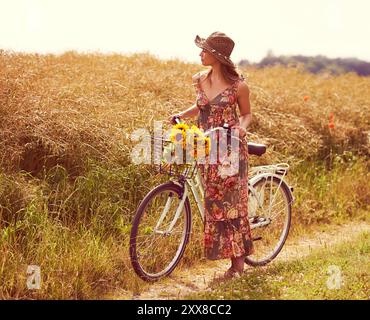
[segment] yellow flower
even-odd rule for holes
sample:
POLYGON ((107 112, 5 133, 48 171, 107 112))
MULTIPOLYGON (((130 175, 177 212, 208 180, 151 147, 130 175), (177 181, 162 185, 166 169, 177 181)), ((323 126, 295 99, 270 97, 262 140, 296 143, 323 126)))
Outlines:
POLYGON ((195 139, 200 138, 198 137, 202 137, 204 136, 203 132, 196 126, 194 124, 191 128, 192 132, 194 132, 194 135, 195 139))
POLYGON ((183 123, 180 123, 175 125, 174 124, 173 129, 177 129, 185 131, 189 129, 189 126, 187 124, 183 123))
POLYGON ((171 141, 176 144, 179 143, 184 143, 185 139, 185 131, 181 131, 183 130, 173 128, 171 131, 170 138, 171 141))
POLYGON ((204 152, 207 156, 209 154, 210 144, 210 137, 205 137, 203 132, 194 124, 190 129, 188 125, 181 123, 182 124, 177 124, 172 127, 170 137, 171 141, 176 145, 182 144, 182 147, 185 152, 195 159, 197 159, 199 155, 204 156, 204 152), (197 154, 197 144, 200 142, 204 143, 204 151, 197 154))
POLYGON ((200 139, 198 139, 199 144, 205 145, 204 146, 204 148, 207 155, 209 155, 209 153, 211 145, 211 139, 208 137, 203 137, 200 139))
POLYGON ((211 139, 208 137, 206 137, 205 140, 205 150, 207 155, 209 155, 210 150, 211 146, 211 139))

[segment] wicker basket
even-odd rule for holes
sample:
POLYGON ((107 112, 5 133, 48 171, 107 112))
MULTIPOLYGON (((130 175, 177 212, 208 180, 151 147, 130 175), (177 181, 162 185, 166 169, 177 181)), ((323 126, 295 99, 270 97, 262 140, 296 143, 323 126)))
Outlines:
POLYGON ((160 163, 156 165, 157 171, 162 174, 166 174, 170 176, 182 176, 189 179, 193 177, 197 170, 197 162, 195 159, 190 163, 185 162, 185 153, 183 153, 183 157, 182 162, 178 163, 173 157, 173 154, 175 150, 175 146, 173 142, 167 139, 161 138, 152 137, 152 142, 153 146, 155 163, 160 163))

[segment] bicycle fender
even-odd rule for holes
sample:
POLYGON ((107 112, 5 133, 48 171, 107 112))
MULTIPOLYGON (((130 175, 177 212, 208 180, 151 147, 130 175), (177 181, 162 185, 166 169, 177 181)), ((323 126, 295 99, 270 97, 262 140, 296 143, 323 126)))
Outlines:
POLYGON ((262 173, 260 174, 259 174, 255 176, 250 179, 249 178, 249 183, 252 185, 256 183, 256 182, 262 178, 274 176, 272 177, 275 177, 280 180, 281 180, 281 176, 280 176, 276 174, 266 173, 262 173))
POLYGON ((281 184, 285 186, 289 192, 290 199, 293 203, 294 201, 294 197, 292 193, 292 187, 291 187, 287 184, 285 180, 282 179, 280 175, 276 174, 267 173, 264 173, 260 174, 251 178, 248 183, 251 185, 253 185, 259 180, 263 178, 269 178, 273 177, 277 179, 282 181, 281 184))

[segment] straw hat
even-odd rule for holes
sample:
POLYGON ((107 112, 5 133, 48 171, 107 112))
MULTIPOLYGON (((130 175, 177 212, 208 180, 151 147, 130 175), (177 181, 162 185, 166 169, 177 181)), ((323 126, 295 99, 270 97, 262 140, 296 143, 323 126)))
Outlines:
POLYGON ((231 61, 230 56, 233 50, 235 44, 233 40, 224 33, 216 31, 211 34, 207 39, 202 38, 197 35, 194 41, 197 46, 208 51, 223 64, 228 65, 232 67, 235 67, 234 63, 231 61))

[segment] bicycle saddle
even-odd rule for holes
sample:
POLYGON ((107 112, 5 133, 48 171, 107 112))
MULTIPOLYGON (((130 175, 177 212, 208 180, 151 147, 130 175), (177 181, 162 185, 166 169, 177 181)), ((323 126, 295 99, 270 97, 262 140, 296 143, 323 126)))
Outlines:
POLYGON ((263 155, 266 151, 266 145, 254 143, 247 143, 248 147, 248 153, 252 155, 256 155, 259 156, 263 155))

